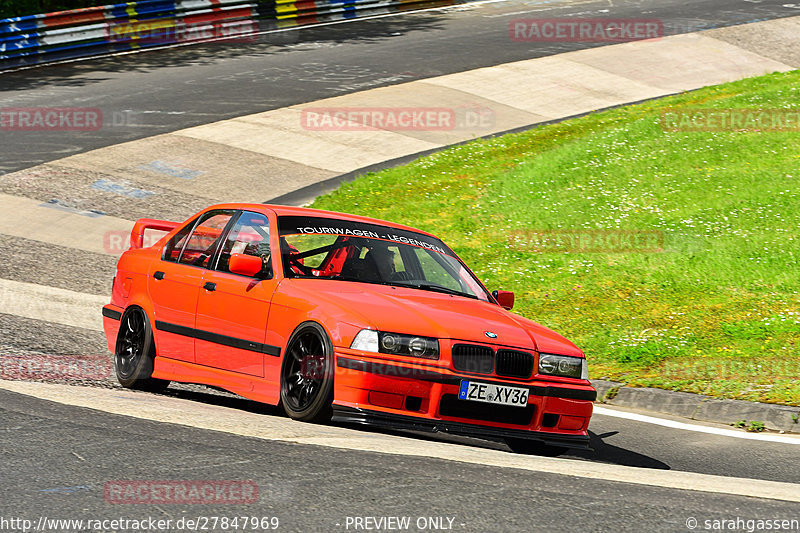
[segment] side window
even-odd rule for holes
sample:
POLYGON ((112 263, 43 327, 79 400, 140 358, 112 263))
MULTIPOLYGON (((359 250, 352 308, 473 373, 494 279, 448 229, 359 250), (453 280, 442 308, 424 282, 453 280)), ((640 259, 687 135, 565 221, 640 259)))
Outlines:
POLYGON ((205 213, 188 238, 179 259, 180 263, 194 266, 209 267, 209 262, 215 251, 219 239, 225 227, 235 212, 231 210, 222 210, 205 213))
POLYGON ((189 234, 197 221, 197 217, 184 226, 176 235, 172 237, 165 247, 162 259, 166 261, 177 262, 184 245, 189 234))
POLYGON ((262 271, 256 276, 263 279, 272 278, 272 269, 269 224, 266 215, 252 212, 244 211, 241 215, 223 243, 216 267, 218 271, 229 272, 228 265, 232 253, 261 257, 263 266, 262 271))

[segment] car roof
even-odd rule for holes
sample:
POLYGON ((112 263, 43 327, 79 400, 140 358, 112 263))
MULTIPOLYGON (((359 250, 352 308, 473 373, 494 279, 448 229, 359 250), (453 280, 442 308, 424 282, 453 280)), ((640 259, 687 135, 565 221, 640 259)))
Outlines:
POLYGON ((394 228, 418 233, 439 239, 438 237, 428 232, 408 226, 379 219, 344 213, 301 207, 288 206, 256 203, 226 203, 211 206, 203 211, 214 209, 245 209, 264 212, 269 210, 280 216, 306 216, 323 217, 335 219, 361 222, 381 225, 394 228))

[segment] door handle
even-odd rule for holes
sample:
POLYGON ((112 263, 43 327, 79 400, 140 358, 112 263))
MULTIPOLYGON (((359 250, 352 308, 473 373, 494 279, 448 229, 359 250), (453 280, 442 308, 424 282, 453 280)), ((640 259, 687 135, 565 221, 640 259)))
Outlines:
POLYGON ((216 289, 216 284, 211 282, 206 282, 203 287, 205 290, 210 291, 215 291, 216 289))
POLYGON ((165 273, 162 271, 156 271, 153 275, 153 277, 157 280, 161 280, 165 278, 165 273))

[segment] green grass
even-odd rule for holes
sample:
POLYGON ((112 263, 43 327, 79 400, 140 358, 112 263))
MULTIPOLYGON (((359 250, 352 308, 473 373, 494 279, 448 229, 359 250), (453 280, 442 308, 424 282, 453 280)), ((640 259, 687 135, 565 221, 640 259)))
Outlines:
POLYGON ((437 234, 457 252, 489 287, 516 291, 516 312, 552 328, 574 341, 588 354, 591 377, 618 380, 636 386, 651 386, 733 398, 800 405, 800 274, 798 236, 800 232, 800 132, 665 132, 659 121, 664 108, 799 108, 800 71, 758 77, 605 112, 490 140, 480 140, 431 155, 406 166, 364 176, 315 201, 313 207, 366 215, 408 224, 437 234), (658 251, 565 252, 547 248, 537 250, 529 242, 529 233, 541 230, 590 230, 654 231, 663 241, 658 251))

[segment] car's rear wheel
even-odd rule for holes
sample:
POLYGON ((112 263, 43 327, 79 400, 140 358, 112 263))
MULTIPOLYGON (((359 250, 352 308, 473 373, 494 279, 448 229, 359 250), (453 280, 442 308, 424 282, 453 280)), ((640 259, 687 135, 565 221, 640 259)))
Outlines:
POLYGON ((134 307, 128 309, 122 317, 118 334, 114 359, 116 376, 122 387, 155 392, 163 391, 169 385, 170 381, 152 378, 155 350, 151 326, 146 314, 141 308, 134 307))
POLYGON ((508 446, 516 453, 554 457, 558 456, 568 451, 568 448, 557 446, 549 445, 537 440, 507 437, 505 440, 508 446))
POLYGON ((283 360, 281 375, 281 400, 284 410, 293 419, 312 422, 324 422, 330 419, 332 411, 334 372, 334 361, 333 346, 324 328, 314 322, 306 322, 298 327, 289 340, 283 360))

